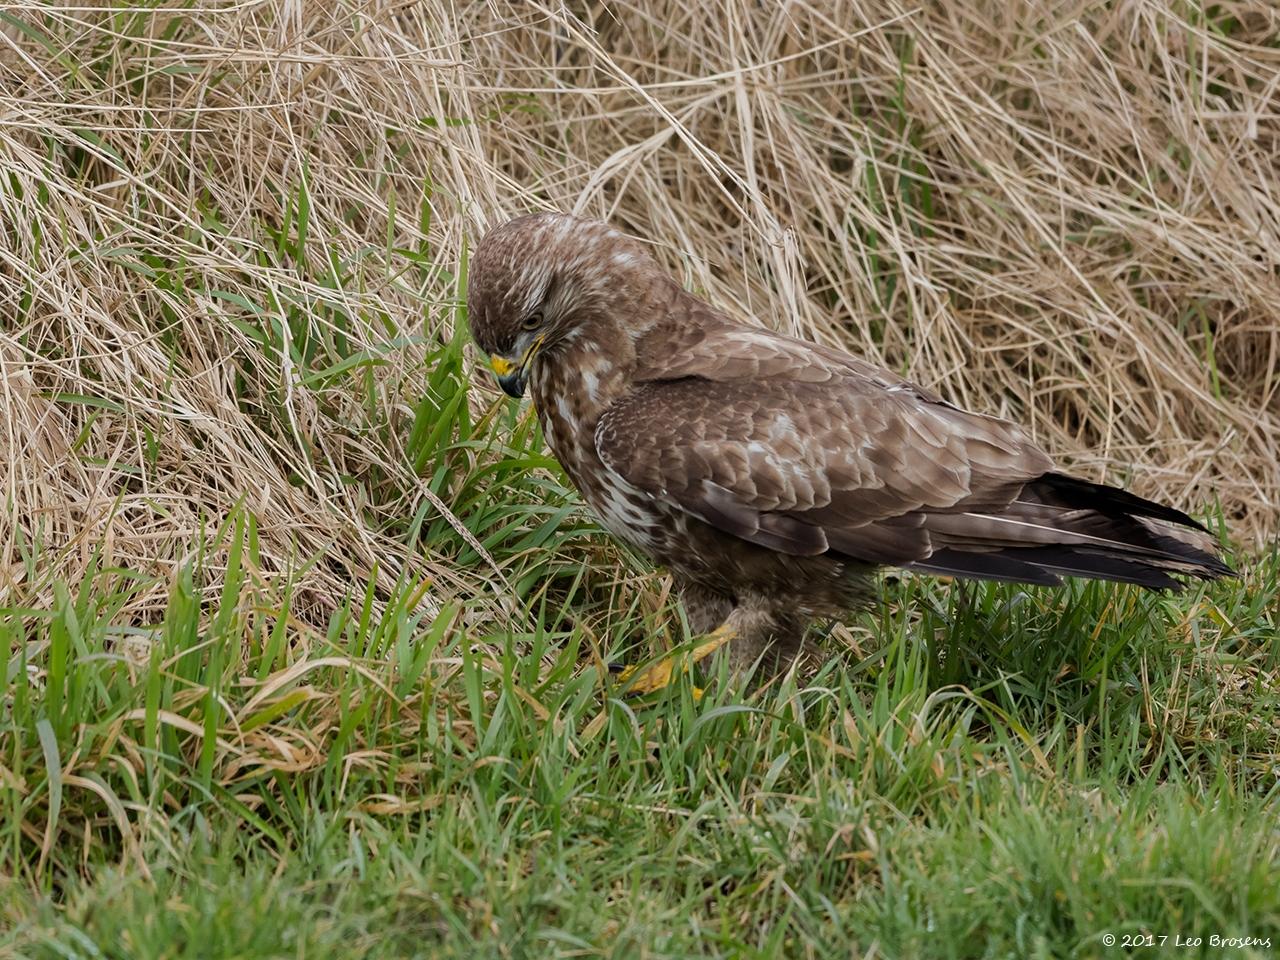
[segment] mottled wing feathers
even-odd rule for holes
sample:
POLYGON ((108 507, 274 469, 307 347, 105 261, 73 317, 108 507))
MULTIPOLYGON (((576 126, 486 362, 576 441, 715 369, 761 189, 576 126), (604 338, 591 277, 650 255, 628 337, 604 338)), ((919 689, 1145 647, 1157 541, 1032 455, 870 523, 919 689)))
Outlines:
POLYGON ((640 346, 635 390, 604 413, 595 434, 596 449, 607 469, 646 494, 743 540, 799 557, 832 552, 860 561, 969 577, 1049 584, 1060 582, 1060 575, 1081 575, 1161 587, 1177 587, 1169 572, 1211 577, 1228 574, 1209 535, 1186 515, 1119 490, 1052 473, 1052 461, 1013 423, 960 410, 919 387, 844 353, 729 322, 687 296, 673 306, 690 314, 664 330, 661 339, 640 346))
POLYGON ((1027 480, 1044 472, 1049 461, 1016 431, 1001 423, 921 400, 909 391, 871 382, 846 373, 820 381, 792 379, 780 374, 740 380, 709 380, 694 376, 644 384, 605 413, 596 431, 596 448, 607 468, 632 485, 734 535, 772 549, 802 555, 833 551, 871 563, 904 563, 928 557, 932 547, 924 516, 963 505, 992 506, 1010 503, 1027 480))

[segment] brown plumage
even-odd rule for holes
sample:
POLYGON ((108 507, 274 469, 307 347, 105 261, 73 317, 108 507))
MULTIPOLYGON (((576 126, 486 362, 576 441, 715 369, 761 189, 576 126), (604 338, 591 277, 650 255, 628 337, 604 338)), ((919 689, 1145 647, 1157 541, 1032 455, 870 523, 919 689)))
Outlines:
POLYGON ((471 328, 508 394, 520 395, 527 384, 549 445, 584 498, 612 533, 672 570, 697 633, 727 622, 736 635, 731 659, 746 664, 773 642, 784 655, 794 652, 810 619, 842 615, 869 597, 869 572, 882 565, 962 577, 1057 585, 1064 574, 1176 589, 1175 574, 1211 579, 1231 574, 1205 528, 1178 510, 1055 472, 1052 461, 1016 423, 959 409, 925 389, 845 353, 733 321, 682 289, 639 244, 605 224, 557 214, 535 214, 503 224, 482 239, 471 264, 468 305, 471 328))

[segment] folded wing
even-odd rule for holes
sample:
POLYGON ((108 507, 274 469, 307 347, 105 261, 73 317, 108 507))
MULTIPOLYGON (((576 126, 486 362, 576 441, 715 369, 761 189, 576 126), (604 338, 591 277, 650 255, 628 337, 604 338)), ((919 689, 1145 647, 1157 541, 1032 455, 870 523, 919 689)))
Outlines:
POLYGON ((1227 574, 1211 537, 1185 514, 1117 490, 1053 473, 1051 460, 1013 423, 960 410, 915 385, 846 355, 762 330, 701 324, 693 342, 641 366, 644 383, 602 417, 594 440, 605 466, 636 488, 727 533, 766 548, 795 555, 837 554, 858 561, 975 578, 1056 584, 1064 574, 1140 583, 1152 587, 1177 587, 1169 572, 1210 578, 1227 574))

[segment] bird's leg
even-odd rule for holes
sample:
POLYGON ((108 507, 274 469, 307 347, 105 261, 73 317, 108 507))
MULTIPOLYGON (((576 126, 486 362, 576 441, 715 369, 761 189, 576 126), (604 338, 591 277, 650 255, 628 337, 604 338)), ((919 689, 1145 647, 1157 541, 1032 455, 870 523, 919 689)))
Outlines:
POLYGON ((718 626, 725 623, 734 607, 733 598, 726 594, 711 590, 693 581, 684 581, 677 584, 682 607, 683 606, 691 635, 696 636, 710 633, 718 626))
POLYGON ((804 620, 786 612, 779 612, 771 602, 746 596, 732 608, 724 622, 707 636, 705 641, 683 656, 669 657, 641 671, 631 668, 623 672, 622 679, 630 681, 628 693, 644 693, 659 689, 669 684, 676 673, 677 664, 683 671, 691 664, 700 662, 723 648, 731 674, 743 675, 758 661, 764 660, 771 668, 787 668, 799 653, 805 626, 804 620))
MULTIPOLYGON (((710 590, 692 580, 677 581, 677 588, 686 616, 691 637, 707 635, 707 640, 681 659, 686 665, 703 659, 727 642, 728 636, 719 629, 728 627, 727 620, 733 608, 732 600, 728 595, 710 590)), ((631 681, 628 693, 650 692, 669 684, 675 667, 670 657, 639 672, 634 666, 620 671, 620 680, 631 681)))
POLYGON ((964 579, 958 579, 951 584, 952 593, 956 597, 952 613, 953 626, 962 627, 967 625, 966 621, 970 621, 973 616, 970 592, 970 583, 964 579))
MULTIPOLYGON (((627 684, 627 692, 631 694, 647 693, 669 686, 678 666, 681 671, 711 655, 735 637, 736 633, 731 623, 727 621, 707 636, 706 640, 687 654, 670 656, 642 670, 632 667, 625 668, 620 675, 620 680, 627 684)), ((700 696, 701 691, 695 689, 695 695, 700 696)))
POLYGON ((730 615, 728 622, 734 626, 737 636, 725 652, 731 674, 743 675, 758 662, 768 671, 785 670, 801 653, 803 636, 807 625, 805 620, 788 612, 780 611, 770 602, 754 601, 747 597, 730 615))

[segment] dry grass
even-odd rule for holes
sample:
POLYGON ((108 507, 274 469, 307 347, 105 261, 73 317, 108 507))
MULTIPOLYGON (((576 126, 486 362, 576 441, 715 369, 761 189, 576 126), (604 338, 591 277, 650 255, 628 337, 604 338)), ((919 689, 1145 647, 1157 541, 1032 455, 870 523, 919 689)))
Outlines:
POLYGON ((1198 511, 1218 497, 1236 538, 1254 544, 1273 534, 1280 495, 1280 16, 1267 0, 1215 4, 1211 17, 1178 0, 812 4, 403 4, 270 1, 114 12, 81 6, 6 6, 0 14, 0 452, 7 523, 0 527, 0 603, 48 604, 54 577, 76 581, 93 561, 157 575, 133 606, 159 604, 201 525, 218 523, 242 497, 258 519, 263 562, 279 568, 319 555, 302 580, 320 604, 376 569, 385 585, 404 572, 434 576, 443 595, 466 587, 392 529, 397 519, 440 508, 404 451, 406 425, 425 388, 424 358, 453 332, 458 256, 484 224, 542 205, 600 215, 656 242, 666 262, 715 301, 770 325, 839 344, 908 371, 964 403, 1028 420, 1047 446, 1087 475, 1107 474, 1198 511), (37 542, 59 561, 36 570, 28 560, 37 542))

